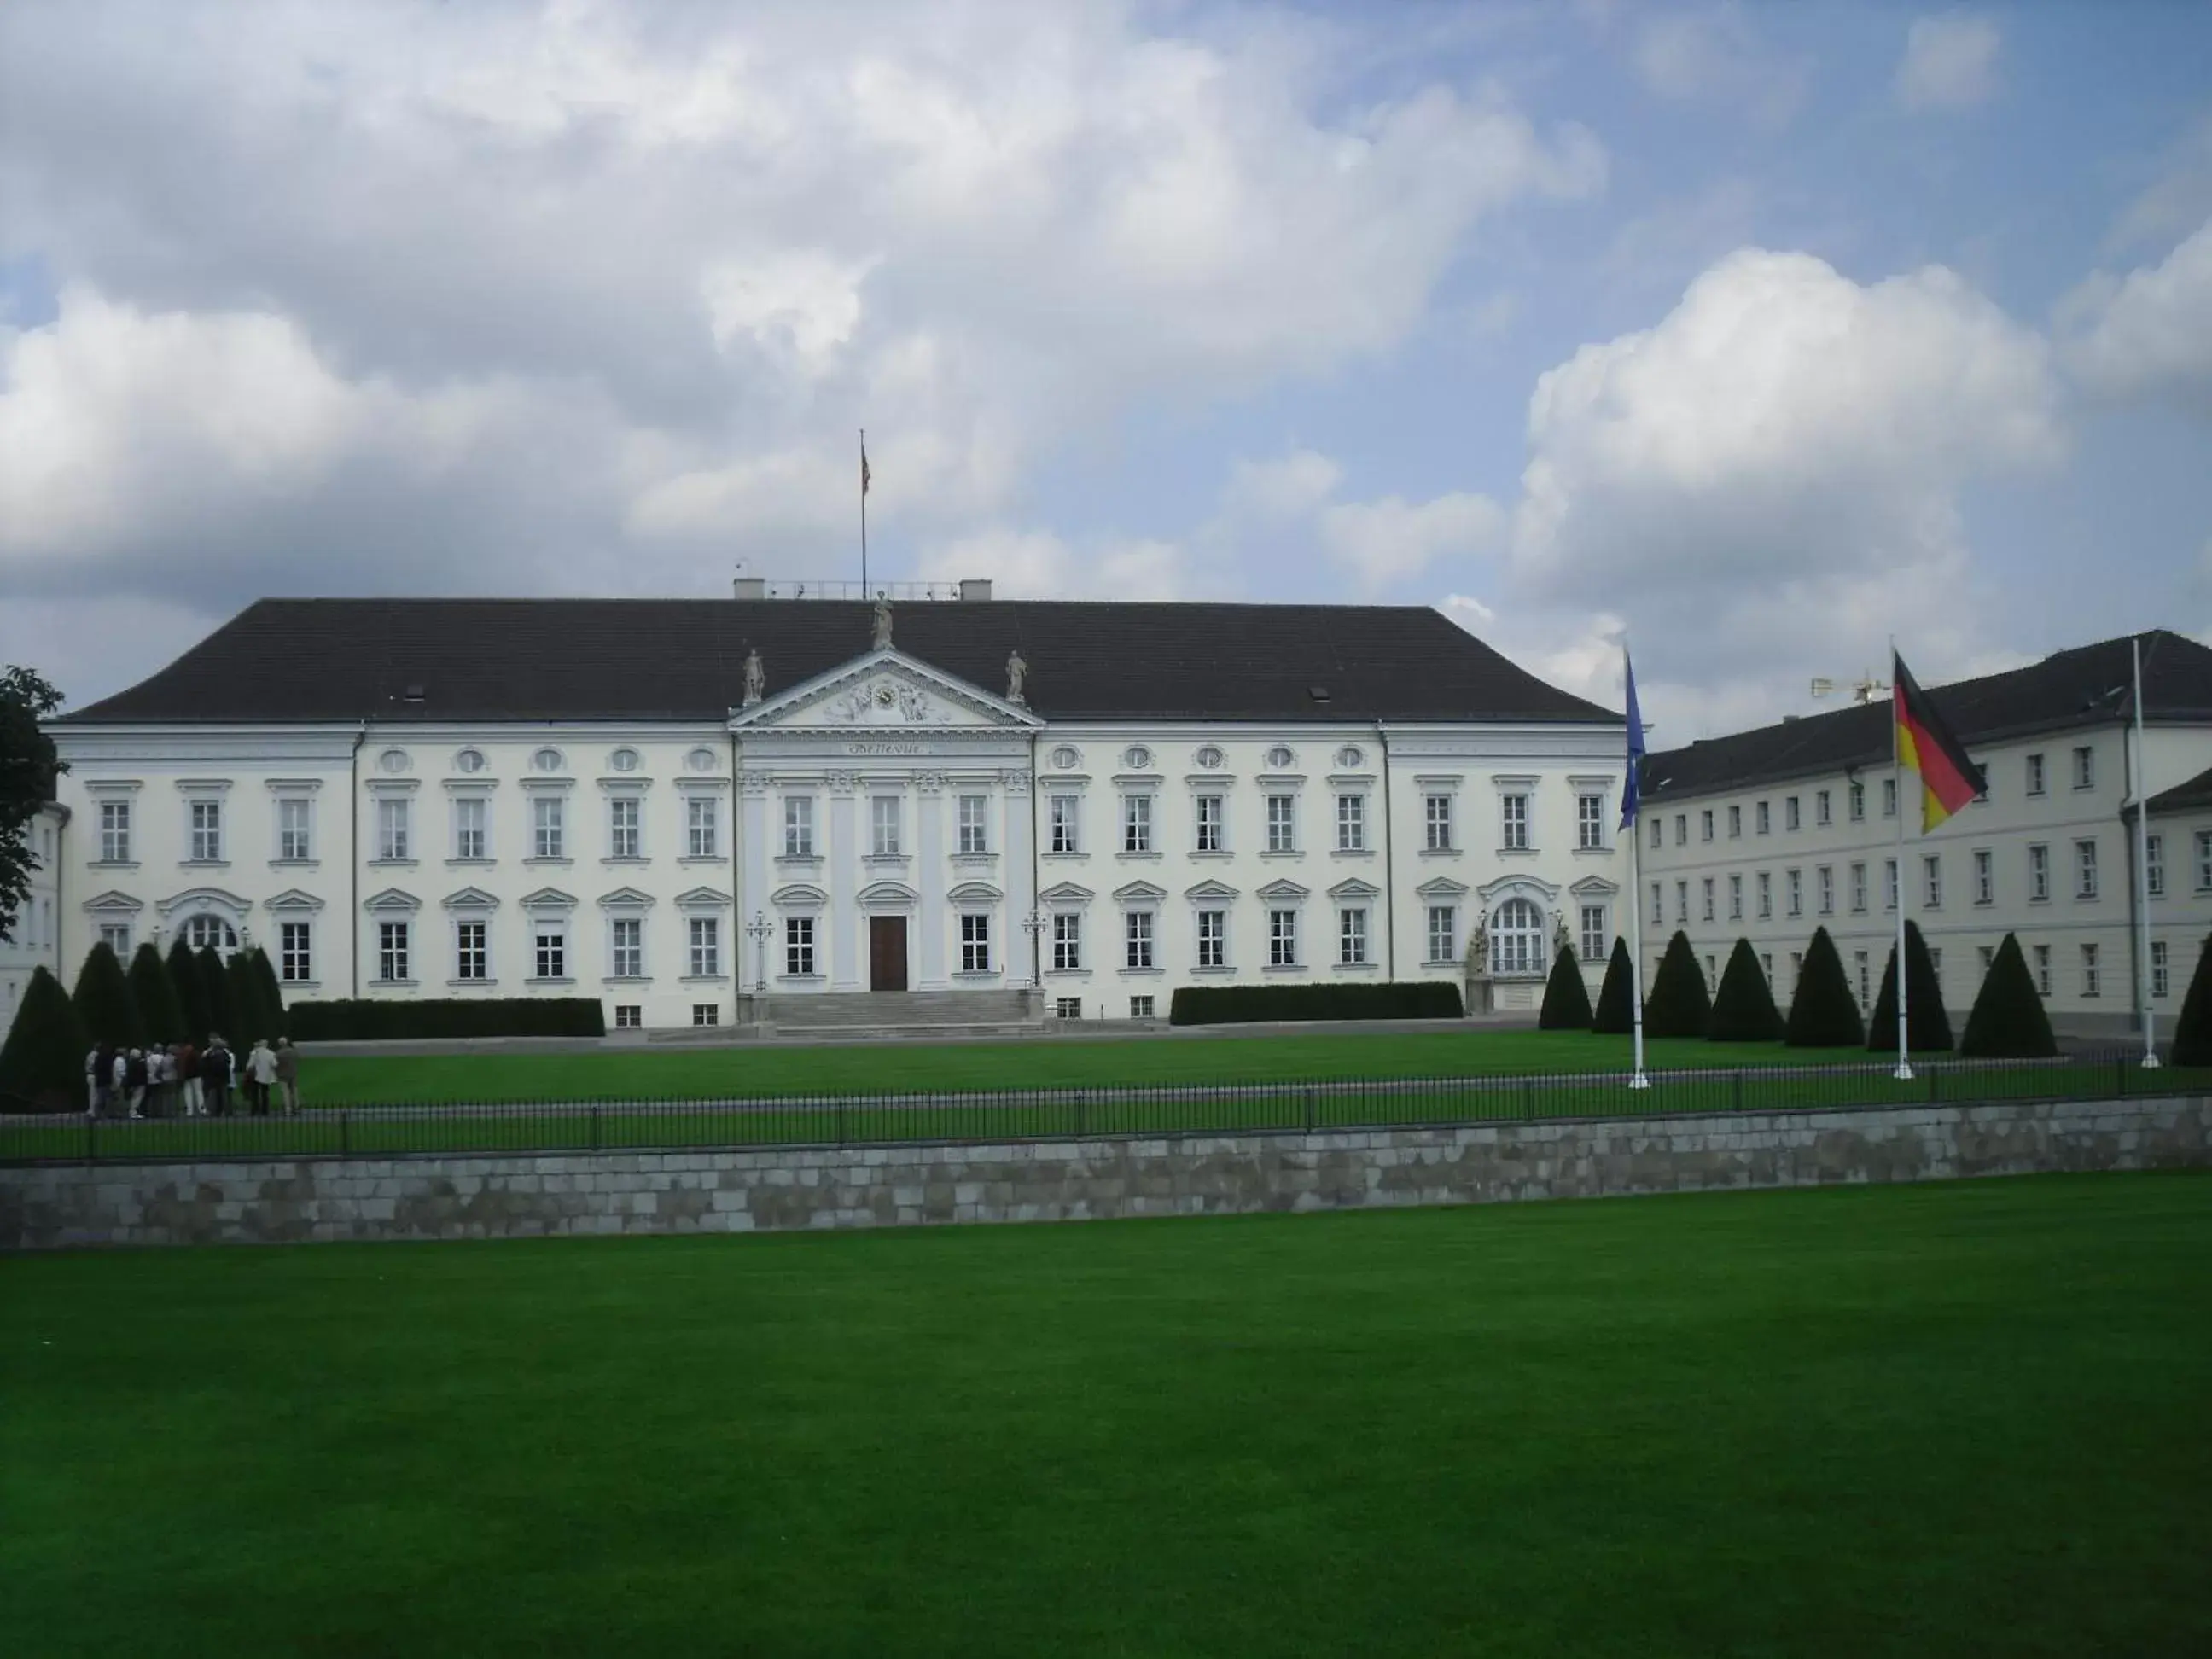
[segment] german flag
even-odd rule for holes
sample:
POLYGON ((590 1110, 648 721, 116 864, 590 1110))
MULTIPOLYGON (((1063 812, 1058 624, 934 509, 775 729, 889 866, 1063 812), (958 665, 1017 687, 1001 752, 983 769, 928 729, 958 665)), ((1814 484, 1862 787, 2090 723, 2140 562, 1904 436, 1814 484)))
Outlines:
POLYGON ((1923 834, 1931 831, 1986 790, 1986 778, 1898 656, 1893 657, 1893 686, 1897 749, 1901 767, 1910 767, 1919 774, 1923 783, 1923 834))

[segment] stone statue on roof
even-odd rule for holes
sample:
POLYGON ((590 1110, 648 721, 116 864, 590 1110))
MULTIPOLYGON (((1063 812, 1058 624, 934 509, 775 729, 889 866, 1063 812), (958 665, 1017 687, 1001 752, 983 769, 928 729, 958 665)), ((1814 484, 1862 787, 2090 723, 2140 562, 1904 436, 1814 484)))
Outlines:
POLYGON ((764 692, 765 676, 763 664, 757 647, 749 649, 744 665, 743 707, 753 707, 761 702, 764 692))
POLYGON ((1009 702, 1018 705, 1025 704, 1024 686, 1028 665, 1017 649, 1011 651, 1006 664, 1008 686, 1006 699, 1009 702))
POLYGON ((877 650, 890 649, 892 645, 892 617, 891 606, 888 598, 879 596, 874 604, 872 626, 872 648, 877 650))

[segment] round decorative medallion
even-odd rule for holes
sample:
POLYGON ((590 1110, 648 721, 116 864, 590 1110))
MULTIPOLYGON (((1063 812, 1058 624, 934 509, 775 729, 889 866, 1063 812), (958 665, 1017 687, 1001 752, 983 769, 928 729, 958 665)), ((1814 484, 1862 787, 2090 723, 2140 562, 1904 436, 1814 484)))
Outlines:
POLYGON ((563 763, 562 756, 557 749, 548 747, 534 751, 532 763, 535 770, 543 773, 550 773, 560 770, 563 763))
POLYGON ((618 773, 631 773, 637 769, 640 763, 640 758, 635 750, 624 747, 611 752, 609 763, 611 769, 618 773))
POLYGON ((1224 764, 1224 752, 1214 745, 1206 745, 1196 751, 1195 758, 1198 765, 1204 769, 1218 769, 1224 764))
POLYGON ((460 772, 471 775, 480 773, 485 769, 487 763, 481 751, 471 748, 463 750, 457 754, 454 760, 455 768, 460 772))
POLYGON ((380 753, 378 758, 378 764, 380 769, 388 774, 398 774, 406 770, 409 763, 408 757, 405 751, 398 749, 387 749, 380 753))
POLYGON ((878 706, 887 708, 892 705, 896 700, 896 695, 895 689, 889 683, 877 684, 873 693, 873 700, 878 706))
POLYGON ((1267 757, 1268 765, 1279 770, 1291 766, 1295 762, 1295 757, 1292 750, 1286 747, 1279 745, 1270 750, 1267 757))
POLYGON ((693 749, 687 756, 685 763, 688 769, 695 773, 702 773, 712 770, 716 763, 714 750, 702 747, 693 749))
POLYGON ((1125 751, 1124 759, 1125 764, 1133 769, 1144 769, 1151 765, 1152 757, 1149 750, 1141 745, 1135 745, 1125 751))
POLYGON ((1080 752, 1072 746, 1063 745, 1053 750, 1052 762, 1056 769, 1071 770, 1080 763, 1080 752))
POLYGON ((1346 769, 1354 769, 1363 765, 1364 758, 1364 751, 1357 746, 1347 745, 1339 750, 1337 757, 1339 765, 1346 769))

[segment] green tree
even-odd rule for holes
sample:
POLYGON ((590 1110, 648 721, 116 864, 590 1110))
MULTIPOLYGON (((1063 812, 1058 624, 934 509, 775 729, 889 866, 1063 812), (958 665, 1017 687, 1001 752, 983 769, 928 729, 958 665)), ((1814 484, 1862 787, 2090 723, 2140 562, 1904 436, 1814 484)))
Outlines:
POLYGON ((257 945, 247 954, 258 994, 261 1018, 267 1027, 260 1034, 272 1040, 287 1033, 287 1021, 282 988, 275 971, 264 949, 257 945))
POLYGON ((234 951, 223 965, 236 1031, 225 1030, 234 1048, 242 1054, 256 1041, 270 1034, 266 1029, 269 1017, 247 951, 234 951))
POLYGON ((2171 1062, 2177 1066, 2212 1066, 2212 934, 2207 935, 2176 1024, 2170 1054, 2171 1062))
POLYGON ((53 799, 56 775, 62 769, 53 744, 39 723, 60 706, 60 693, 35 672, 27 667, 9 666, 0 672, 0 940, 11 939, 16 915, 27 899, 34 859, 27 830, 43 805, 53 799))
POLYGON ((194 955, 195 969, 201 985, 203 1002, 209 1024, 199 1038, 204 1046, 210 1033, 219 1033, 234 1046, 238 1041, 236 1024, 239 1013, 233 1002, 223 959, 214 946, 203 945, 194 955))
POLYGON ((1997 950, 1972 1006, 1959 1044, 1960 1054, 1972 1057, 2039 1058, 2056 1055, 2057 1049, 2050 1021, 2016 937, 2008 932, 1997 950))
POLYGON ((1633 1030, 1634 1007, 1633 964, 1625 939, 1616 936, 1592 1022, 1592 1029, 1600 1034, 1626 1035, 1633 1030))
POLYGON ((94 945, 88 953, 71 996, 80 1020, 92 1042, 126 1048, 143 1046, 147 1030, 124 969, 111 947, 103 942, 94 945))
MULTIPOLYGON (((1905 951, 1909 994, 1907 1040, 1913 1052, 1943 1052, 1953 1048, 1954 1039, 1934 963, 1916 922, 1905 921, 1905 951)), ((1893 945, 1868 1029, 1866 1047, 1869 1052, 1894 1053, 1897 1047, 1896 952, 1893 945)))
POLYGON ((1768 980, 1747 939, 1738 939, 1725 967, 1713 1001, 1707 1035, 1714 1042, 1776 1042, 1782 1035, 1782 1019, 1775 1006, 1768 980))
POLYGON ((1705 979, 1686 933, 1677 930, 1672 936, 1655 979, 1644 1008, 1644 1028, 1647 1037, 1701 1037, 1706 1034, 1711 1017, 1711 1000, 1705 979))
POLYGON ((164 963, 185 1021, 186 1037, 196 1045, 203 1045, 212 1025, 204 979, 193 951, 180 934, 173 941, 164 963))
POLYGON ((14 1022, 0 1047, 0 1096, 10 1097, 9 1109, 16 1109, 15 1102, 27 1103, 31 1109, 45 1111, 83 1110, 88 1104, 84 1085, 84 1060, 93 1043, 69 994, 43 964, 33 970, 14 1022))
POLYGON ((187 1032, 184 1012, 179 1004, 174 986, 160 952, 150 940, 140 944, 130 965, 127 978, 149 1040, 166 1046, 181 1041, 187 1032))
POLYGON ((1856 997, 1851 991, 1840 957, 1826 928, 1817 927, 1799 972, 1783 1038, 1787 1046, 1801 1048, 1860 1048, 1865 1043, 1866 1031, 1856 997))
POLYGON ((1544 1030, 1590 1030, 1593 1016, 1586 985, 1572 945, 1559 949, 1548 980, 1540 1013, 1539 1028, 1544 1030))

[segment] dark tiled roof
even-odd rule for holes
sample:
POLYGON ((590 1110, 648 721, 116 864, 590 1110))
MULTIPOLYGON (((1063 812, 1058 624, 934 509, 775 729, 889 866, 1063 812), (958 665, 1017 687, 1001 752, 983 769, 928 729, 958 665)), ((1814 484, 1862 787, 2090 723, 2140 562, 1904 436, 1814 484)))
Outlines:
MULTIPOLYGON (((2212 769, 2209 769, 2182 783, 2152 796, 2148 804, 2151 816, 2201 810, 2212 806, 2212 769)), ((2131 817, 2133 810, 2130 808, 2124 809, 2123 816, 2131 817)))
MULTIPOLYGON (((721 719, 740 699, 746 650, 760 648, 770 696, 867 652, 872 614, 866 602, 658 599, 271 599, 258 602, 148 681, 63 718, 63 723, 721 719)), ((1048 719, 1202 719, 1233 720, 1459 720, 1618 722, 1620 716, 1536 679, 1435 611, 1421 607, 994 601, 908 604, 894 608, 894 644, 902 651, 994 694, 1004 691, 1008 652, 1018 647, 1029 666, 1025 691, 1034 711, 1048 719)))
MULTIPOLYGON (((1885 700, 1780 723, 1647 756, 1644 775, 1646 797, 1694 796, 1863 767, 1887 767, 1892 757, 1891 705, 1885 700)), ((2030 666, 1928 690, 1932 702, 1968 746, 2113 721, 2132 713, 2130 638, 2124 636, 2057 653, 2030 666)), ((2143 635, 2144 718, 2148 723, 2212 722, 2212 649, 2162 629, 2143 635)))

